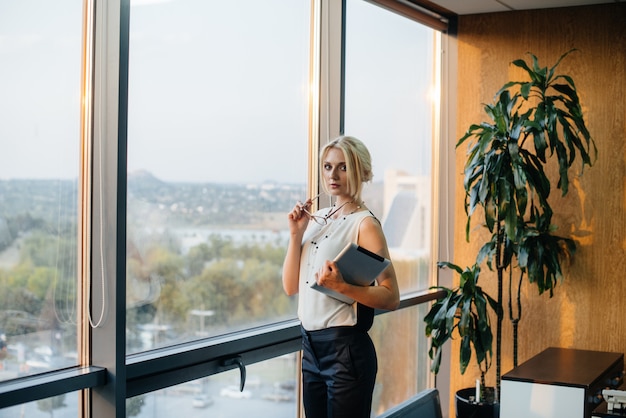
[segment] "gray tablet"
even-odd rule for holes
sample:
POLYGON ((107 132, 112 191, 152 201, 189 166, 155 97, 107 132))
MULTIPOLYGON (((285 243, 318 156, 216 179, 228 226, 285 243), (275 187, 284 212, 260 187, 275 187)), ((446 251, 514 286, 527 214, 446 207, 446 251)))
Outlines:
MULTIPOLYGON (((380 256, 354 243, 350 243, 335 257, 335 261, 345 281, 353 285, 366 286, 370 286, 374 281, 387 267, 391 263, 389 259, 380 256)), ((313 280, 311 287, 345 303, 352 304, 354 300, 346 296, 319 285, 313 280)))

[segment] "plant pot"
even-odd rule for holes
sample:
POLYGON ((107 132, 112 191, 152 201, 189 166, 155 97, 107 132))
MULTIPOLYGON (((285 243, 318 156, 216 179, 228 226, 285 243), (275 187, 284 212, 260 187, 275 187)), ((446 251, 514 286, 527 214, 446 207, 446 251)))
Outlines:
POLYGON ((476 388, 468 388, 462 389, 456 392, 456 418, 499 418, 499 403, 494 403, 493 399, 494 387, 487 387, 484 391, 487 395, 485 400, 477 403, 475 400, 476 388))

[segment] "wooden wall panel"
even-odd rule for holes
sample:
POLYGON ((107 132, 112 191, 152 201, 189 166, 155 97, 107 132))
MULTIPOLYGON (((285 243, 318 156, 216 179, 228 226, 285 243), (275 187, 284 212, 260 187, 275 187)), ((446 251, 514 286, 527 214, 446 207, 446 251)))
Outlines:
MULTIPOLYGON (((527 57, 526 52, 534 52, 542 65, 553 65, 563 53, 573 48, 579 49, 561 63, 559 70, 572 76, 579 91, 589 127, 598 147, 598 158, 594 166, 579 177, 579 166, 571 170, 572 182, 569 195, 562 199, 557 191, 551 197, 559 232, 577 239, 579 247, 571 265, 567 267, 565 280, 559 285, 552 300, 547 294, 541 295, 527 283, 523 293, 523 316, 520 327, 519 363, 551 346, 610 351, 626 353, 626 114, 626 6, 623 2, 605 5, 463 16, 459 18, 458 51, 457 133, 450 141, 452 147, 471 124, 486 120, 482 104, 491 102, 496 91, 507 81, 523 79, 523 72, 509 64, 513 60, 527 57)), ((474 233, 469 244, 465 242, 462 175, 465 154, 463 146, 457 150, 456 159, 455 239, 455 262, 461 265, 471 265, 481 244, 479 234, 474 233)), ((458 371, 458 348, 455 344, 452 351, 451 380, 452 394, 462 387, 472 387, 479 371, 471 368, 461 377, 458 371)), ((503 374, 512 368, 511 326, 505 319, 503 337, 503 374)), ((481 284, 495 296, 495 276, 484 266, 481 284)), ((493 385, 496 368, 492 368, 488 381, 493 385)), ((556 183, 555 169, 548 170, 556 183)))

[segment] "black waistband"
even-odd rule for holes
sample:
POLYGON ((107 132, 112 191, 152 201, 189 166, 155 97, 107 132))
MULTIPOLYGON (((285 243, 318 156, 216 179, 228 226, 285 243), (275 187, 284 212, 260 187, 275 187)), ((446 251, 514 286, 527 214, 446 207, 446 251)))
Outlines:
POLYGON ((323 340, 325 341, 334 339, 345 336, 350 336, 362 333, 367 333, 367 331, 359 327, 353 326, 340 326, 338 327, 332 327, 318 330, 308 331, 301 327, 301 331, 304 336, 309 338, 313 340, 323 340))

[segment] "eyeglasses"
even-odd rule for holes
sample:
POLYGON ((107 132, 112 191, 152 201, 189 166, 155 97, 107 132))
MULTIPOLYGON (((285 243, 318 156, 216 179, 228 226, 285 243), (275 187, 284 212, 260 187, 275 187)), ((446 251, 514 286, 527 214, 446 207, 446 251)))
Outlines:
MULTIPOLYGON (((315 215, 310 212, 303 206, 302 204, 301 209, 304 213, 308 215, 309 219, 312 219, 317 223, 323 226, 327 223, 326 218, 315 215)), ((311 198, 310 201, 312 202, 317 199, 319 198, 320 194, 317 194, 317 195, 311 198)))
MULTIPOLYGON (((345 202, 335 209, 330 211, 324 216, 315 215, 311 213, 302 206, 302 211, 308 215, 310 219, 311 219, 321 226, 325 226, 328 222, 328 219, 333 215, 340 211, 344 206, 351 202, 345 202)), ((312 198, 311 197, 311 201, 316 199, 320 196, 319 194, 312 198)))

